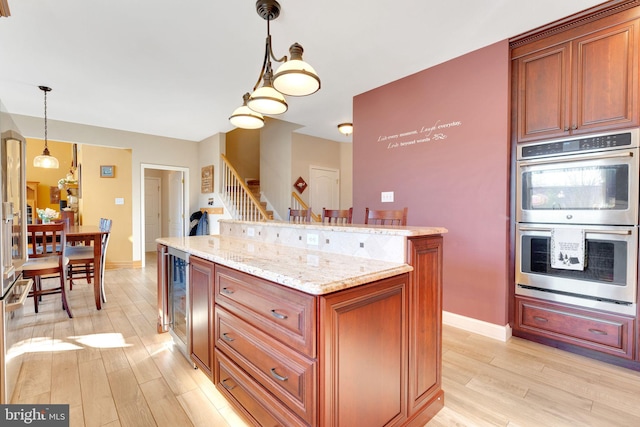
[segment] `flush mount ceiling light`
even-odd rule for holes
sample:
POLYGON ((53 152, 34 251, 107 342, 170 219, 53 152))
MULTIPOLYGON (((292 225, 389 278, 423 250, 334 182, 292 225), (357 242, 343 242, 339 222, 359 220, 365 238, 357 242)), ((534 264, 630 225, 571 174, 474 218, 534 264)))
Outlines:
MULTIPOLYGON (((273 54, 270 31, 270 21, 276 19, 280 13, 280 4, 274 0, 257 0, 256 5, 256 10, 259 16, 267 21, 267 33, 264 58, 259 76, 251 94, 242 106, 234 112, 230 118, 231 123, 238 127, 244 127, 243 122, 237 119, 236 112, 245 107, 261 114, 281 114, 287 111, 288 105, 283 95, 304 96, 312 94, 320 89, 320 80, 313 67, 302 60, 303 47, 296 42, 289 48, 290 60, 286 55, 279 59, 273 54), (273 73, 271 60, 283 64, 273 73), (262 81, 262 86, 258 88, 262 81)), ((264 125, 264 117, 261 121, 264 125)))
POLYGON ((50 155, 48 148, 47 133, 47 93, 53 90, 49 87, 43 86, 39 86, 39 89, 44 92, 44 137, 45 141, 44 148, 42 155, 37 156, 34 158, 33 165, 34 167, 58 169, 59 167, 59 163, 58 159, 50 155))
POLYGON ((348 136, 349 135, 353 133, 353 124, 351 123, 342 123, 337 126, 340 133, 341 133, 348 136))

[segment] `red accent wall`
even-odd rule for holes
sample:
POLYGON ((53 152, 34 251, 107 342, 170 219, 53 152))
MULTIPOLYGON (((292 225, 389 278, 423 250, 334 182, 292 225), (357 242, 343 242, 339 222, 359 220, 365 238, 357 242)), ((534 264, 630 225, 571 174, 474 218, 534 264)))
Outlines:
POLYGON ((384 209, 408 208, 408 225, 444 226, 448 229, 444 242, 444 310, 502 326, 507 324, 508 286, 509 168, 509 49, 505 40, 354 97, 353 106, 353 194, 354 222, 363 223, 365 207, 384 209), (382 191, 394 191, 394 203, 380 203, 382 191))

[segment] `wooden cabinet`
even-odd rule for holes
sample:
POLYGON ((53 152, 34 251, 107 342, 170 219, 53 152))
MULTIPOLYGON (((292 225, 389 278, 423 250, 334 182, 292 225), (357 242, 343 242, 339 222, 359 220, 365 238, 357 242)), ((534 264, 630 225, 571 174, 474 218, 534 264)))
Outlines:
POLYGON ((442 236, 407 238, 407 262, 415 268, 412 272, 320 296, 311 295, 220 265, 215 266, 215 342, 213 376, 215 385, 253 425, 320 426, 422 426, 444 406, 444 398, 441 383, 442 236))
POLYGON ((531 334, 612 355, 628 359, 633 359, 633 338, 635 318, 592 310, 582 309, 566 305, 524 297, 516 296, 516 321, 514 327, 515 336, 521 333, 531 334))
POLYGON ((408 274, 320 297, 320 346, 322 350, 320 398, 324 403, 320 413, 320 425, 326 427, 404 425, 407 419, 408 350, 409 310, 409 291, 408 274))
POLYGON ((512 49, 512 60, 513 108, 515 141, 520 142, 561 137, 635 126, 639 124, 638 92, 639 29, 638 11, 633 9, 512 49))
POLYGON ((213 297, 215 263, 192 256, 189 259, 189 276, 190 280, 189 299, 190 320, 189 337, 189 352, 191 359, 203 372, 212 378, 214 324, 213 317, 214 302, 213 297))

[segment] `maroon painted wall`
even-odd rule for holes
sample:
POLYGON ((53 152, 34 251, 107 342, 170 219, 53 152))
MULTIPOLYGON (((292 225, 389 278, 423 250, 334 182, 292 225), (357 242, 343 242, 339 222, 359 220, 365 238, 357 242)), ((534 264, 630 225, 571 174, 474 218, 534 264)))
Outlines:
POLYGON ((509 155, 509 48, 506 40, 356 96, 353 102, 353 194, 354 222, 363 223, 365 207, 388 209, 408 207, 408 225, 444 226, 450 231, 444 237, 444 310, 450 312, 503 326, 507 324, 509 155), (381 191, 394 191, 394 203, 380 203, 381 191))

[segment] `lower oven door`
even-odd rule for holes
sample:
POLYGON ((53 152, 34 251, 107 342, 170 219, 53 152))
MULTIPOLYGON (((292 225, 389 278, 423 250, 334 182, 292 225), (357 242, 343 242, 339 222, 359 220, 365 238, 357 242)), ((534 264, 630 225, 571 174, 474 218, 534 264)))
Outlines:
POLYGON ((516 246, 516 294, 530 296, 626 314, 635 315, 637 291, 638 244, 638 232, 635 226, 590 226, 535 224, 518 224, 516 246), (583 229, 585 238, 584 270, 554 269, 551 264, 551 236, 553 227, 583 229))

